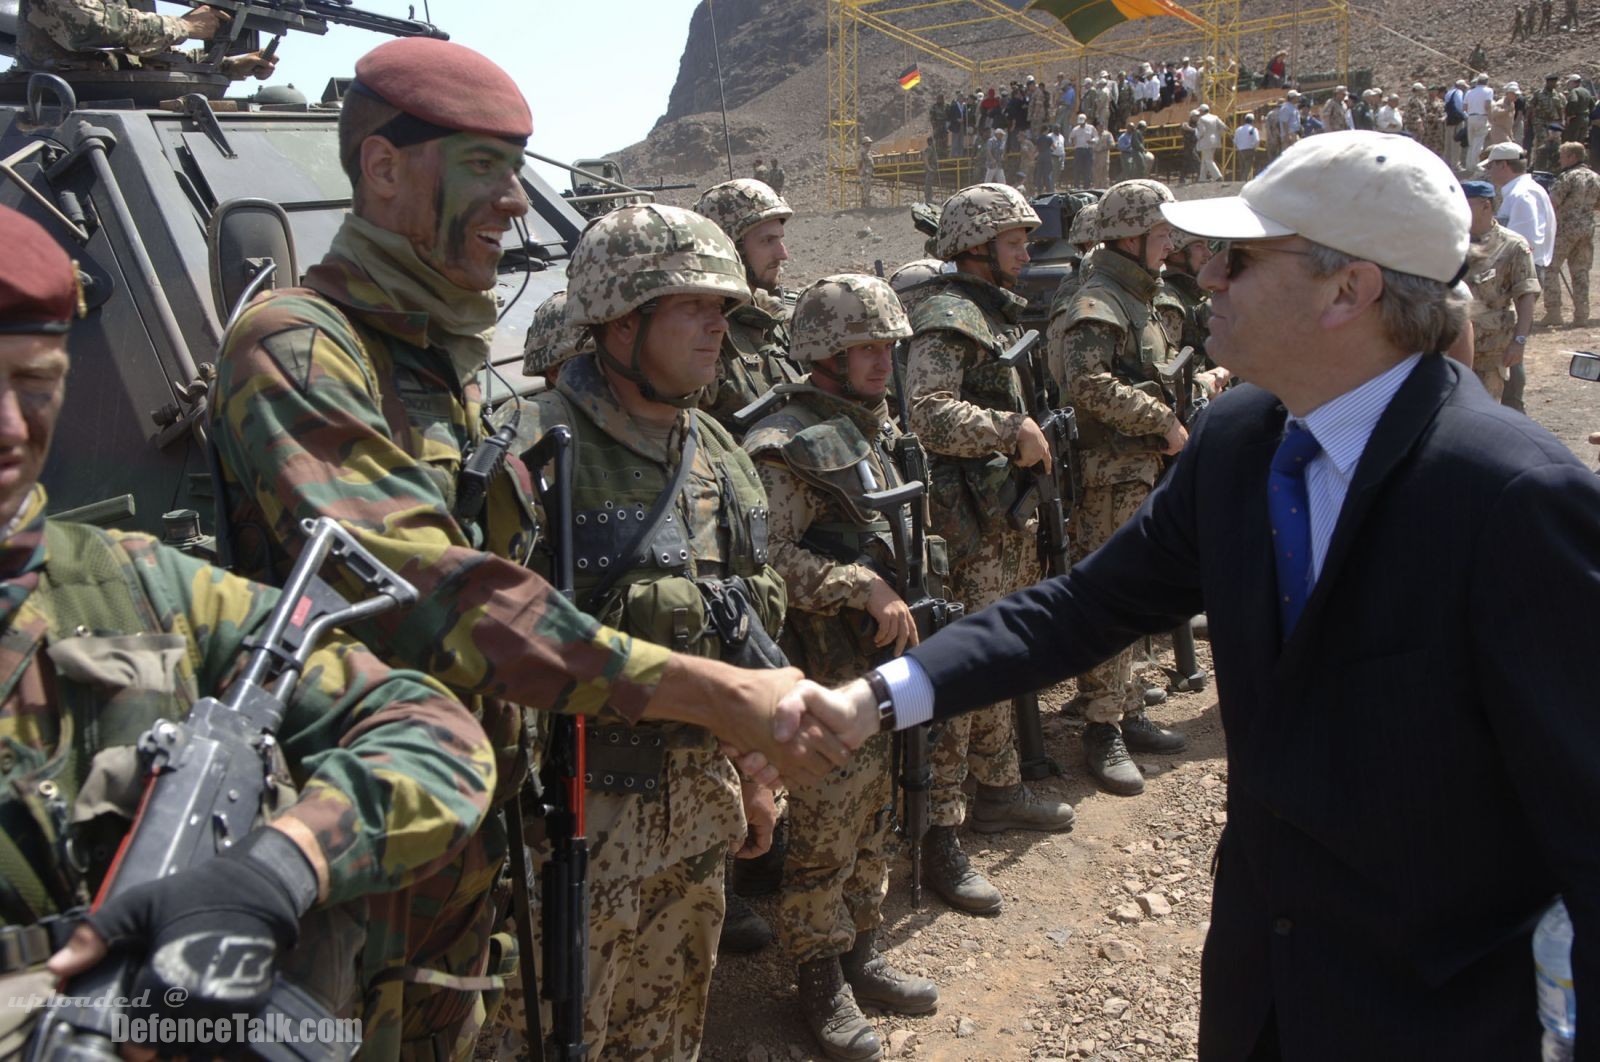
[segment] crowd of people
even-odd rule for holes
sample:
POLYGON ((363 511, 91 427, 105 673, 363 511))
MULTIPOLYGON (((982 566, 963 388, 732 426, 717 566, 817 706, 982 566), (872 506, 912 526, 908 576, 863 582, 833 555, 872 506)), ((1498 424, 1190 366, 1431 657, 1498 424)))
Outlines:
MULTIPOLYGON (((282 973, 331 1012, 361 1018, 366 1058, 465 1058, 519 1031, 501 1005, 518 946, 503 930, 524 852, 547 869, 561 840, 552 821, 509 832, 557 721, 584 728, 588 902, 581 940, 580 986, 581 1040, 593 1057, 695 1058, 718 960, 776 942, 794 971, 799 1013, 827 1058, 873 1060, 885 1049, 861 1004, 914 1016, 937 1008, 938 985, 894 966, 880 937, 894 817, 892 733, 929 743, 922 884, 957 912, 997 917, 1006 899, 964 854, 962 834, 1070 829, 1074 808, 1022 779, 1013 698, 1076 676, 1085 773, 1111 795, 1141 794, 1140 756, 1183 752, 1187 739, 1149 714, 1163 698, 1132 675, 1130 645, 1208 612, 1229 756, 1229 800, 1202 976, 1200 1055, 1228 1059, 1531 1057, 1537 1048, 1530 927, 1559 892, 1573 913, 1578 991, 1600 981, 1591 935, 1600 911, 1585 811, 1600 800, 1600 729, 1587 660, 1564 649, 1596 606, 1600 484, 1568 451, 1453 362, 1515 364, 1541 280, 1535 247, 1567 241, 1578 317, 1600 188, 1580 143, 1561 143, 1555 192, 1543 198, 1517 142, 1492 144, 1476 183, 1414 140, 1356 127, 1339 91, 1237 197, 1183 202, 1147 175, 1114 180, 1068 235, 1084 252, 1052 298, 1041 369, 1078 416, 1070 558, 1045 571, 1038 478, 1064 462, 1004 353, 1023 335, 1018 284, 1040 216, 1004 179, 966 186, 943 202, 930 258, 879 276, 835 272, 795 293, 782 284, 792 207, 770 183, 741 177, 705 189, 693 207, 622 205, 585 228, 527 337, 525 366, 549 386, 485 412, 481 395, 505 232, 531 208, 521 175, 533 114, 510 75, 463 45, 416 37, 384 44, 361 58, 339 121, 338 161, 352 186, 351 212, 301 286, 270 291, 244 307, 219 344, 207 424, 237 575, 155 543, 50 520, 39 480, 68 382, 72 323, 88 313, 74 264, 37 221, 0 209, 0 609, 7 659, 2 962, 12 989, 38 991, 124 952, 164 1013, 262 1006, 282 973), (326 516, 417 588, 420 604, 358 625, 320 649, 261 765, 283 781, 282 805, 218 844, 221 855, 95 903, 141 796, 134 744, 223 683, 264 622, 311 519, 326 516), (741 876, 757 865, 780 892, 774 928, 737 900, 741 876), (552 484, 537 454, 558 428, 579 454, 552 484), (937 630, 951 603, 969 618, 937 630), (786 858, 762 864, 785 831, 786 858)), ((1060 117, 1033 90, 994 104, 985 143, 1060 117)), ((1199 179, 1217 180, 1224 121, 1193 108, 1199 179)), ((1068 148, 1094 156, 1112 124, 1094 95, 1068 148)), ((39 1010, 11 1004, 0 1042, 19 1048, 39 1010)))

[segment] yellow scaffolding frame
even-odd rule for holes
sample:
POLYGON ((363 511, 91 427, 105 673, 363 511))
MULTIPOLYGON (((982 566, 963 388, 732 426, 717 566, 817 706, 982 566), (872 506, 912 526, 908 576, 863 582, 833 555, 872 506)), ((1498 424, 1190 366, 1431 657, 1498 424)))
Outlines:
MULTIPOLYGON (((1203 0, 1188 6, 1206 25, 1146 33, 1136 41, 1122 40, 1101 44, 1076 43, 1053 16, 1034 17, 1030 11, 1016 11, 1001 0, 827 0, 829 77, 827 151, 829 199, 834 207, 857 206, 861 203, 859 103, 859 28, 864 26, 964 73, 970 88, 986 75, 1086 61, 1093 56, 1120 57, 1133 50, 1146 55, 1162 47, 1200 43, 1217 62, 1208 64, 1201 97, 1220 116, 1234 117, 1245 40, 1328 22, 1338 23, 1338 69, 1349 79, 1350 9, 1346 0, 1332 0, 1292 13, 1242 19, 1242 0, 1203 0), (987 24, 1022 29, 1040 45, 1033 51, 1008 50, 1005 56, 986 59, 963 53, 961 45, 938 40, 934 35, 987 24), (947 20, 916 23, 933 11, 948 10, 947 20)), ((1220 159, 1225 169, 1232 163, 1233 145, 1226 141, 1220 159)))

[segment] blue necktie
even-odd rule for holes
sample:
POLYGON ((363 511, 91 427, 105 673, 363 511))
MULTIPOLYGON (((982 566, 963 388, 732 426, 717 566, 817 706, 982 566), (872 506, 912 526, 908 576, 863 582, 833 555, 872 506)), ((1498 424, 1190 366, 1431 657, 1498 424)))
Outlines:
POLYGON ((1269 477, 1268 513, 1272 530, 1282 639, 1286 642, 1303 610, 1312 585, 1312 552, 1308 497, 1305 475, 1307 465, 1321 448, 1314 437, 1302 424, 1290 422, 1272 460, 1269 477))

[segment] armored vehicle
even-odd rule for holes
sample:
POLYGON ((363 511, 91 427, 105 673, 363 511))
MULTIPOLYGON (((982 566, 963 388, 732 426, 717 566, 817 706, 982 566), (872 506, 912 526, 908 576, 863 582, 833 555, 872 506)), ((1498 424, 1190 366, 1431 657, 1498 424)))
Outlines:
MULTIPOLYGON (((206 71, 176 63, 162 69, 113 71, 86 77, 24 72, 2 76, 23 100, 0 104, 0 202, 43 223, 79 265, 88 311, 69 336, 73 367, 60 427, 43 478, 55 514, 93 505, 90 518, 161 535, 170 511, 194 510, 212 521, 206 412, 218 344, 237 308, 263 290, 292 286, 324 255, 352 199, 337 153, 338 99, 348 81, 335 78, 319 104, 268 91, 261 102, 220 98, 206 71)), ((537 304, 564 285, 565 261, 585 222, 530 166, 522 178, 532 206, 522 231, 508 234, 497 293, 503 309, 484 393, 496 399, 542 386, 520 372, 523 338, 537 304)), ((331 20, 399 34, 444 35, 425 23, 371 16, 333 0, 210 0, 240 12, 234 48, 253 51, 267 35, 324 31, 331 20)), ((179 538, 199 535, 192 513, 172 531, 179 538)), ((13 30, 0 8, 0 47, 13 30)), ((15 19, 16 0, 0 0, 15 19)))

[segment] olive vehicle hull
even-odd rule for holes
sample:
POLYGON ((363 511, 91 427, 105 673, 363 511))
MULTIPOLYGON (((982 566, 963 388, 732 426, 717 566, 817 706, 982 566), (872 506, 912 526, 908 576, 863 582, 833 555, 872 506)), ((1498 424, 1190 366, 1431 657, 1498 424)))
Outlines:
MULTIPOLYGON (((350 204, 351 190, 337 158, 337 107, 298 106, 269 111, 226 111, 192 95, 175 109, 135 109, 71 99, 65 84, 36 86, 34 105, 0 106, 0 202, 41 222, 79 265, 89 310, 69 334, 72 365, 64 411, 44 477, 54 514, 111 500, 99 516, 118 527, 162 533, 164 512, 195 509, 209 527, 213 518, 205 421, 208 381, 230 313, 253 275, 262 289, 293 286, 324 255, 350 204), (277 239, 263 239, 259 215, 286 220, 277 239), (249 215, 253 203, 259 216, 233 229, 223 219, 249 215), (269 277, 260 277, 268 259, 276 266, 269 277)), ((491 354, 498 376, 484 386, 491 400, 542 386, 520 372, 523 339, 535 307, 564 284, 565 263, 585 221, 531 169, 524 169, 524 185, 532 204, 525 237, 509 233, 497 295, 506 309, 491 354)))

